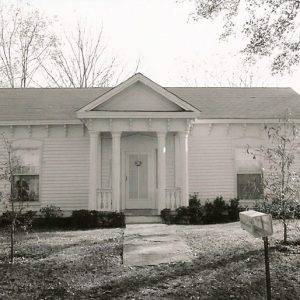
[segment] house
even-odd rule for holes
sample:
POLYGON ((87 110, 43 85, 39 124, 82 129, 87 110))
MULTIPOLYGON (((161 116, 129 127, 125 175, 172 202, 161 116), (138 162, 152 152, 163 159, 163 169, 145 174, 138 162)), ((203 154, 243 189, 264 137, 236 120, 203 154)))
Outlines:
MULTIPOLYGON (((256 146, 266 142, 263 125, 276 122, 287 108, 291 110, 295 119, 300 119, 300 96, 290 88, 194 88, 177 87, 165 88, 138 73, 128 79, 114 88, 56 88, 0 89, 0 129, 13 143, 13 148, 22 163, 14 178, 14 189, 27 191, 21 195, 31 209, 37 209, 50 204, 58 206, 66 212, 81 209, 108 211, 150 211, 157 215, 164 208, 174 208, 188 204, 189 194, 197 192, 202 200, 211 199, 221 195, 226 199, 237 197, 245 201, 260 197, 258 191, 243 189, 249 182, 254 183, 260 180, 261 161, 252 159, 245 151, 246 145, 256 146)), ((8 188, 7 184, 0 182, 2 191, 8 188)), ((5 151, 1 143, 1 151, 5 151)))

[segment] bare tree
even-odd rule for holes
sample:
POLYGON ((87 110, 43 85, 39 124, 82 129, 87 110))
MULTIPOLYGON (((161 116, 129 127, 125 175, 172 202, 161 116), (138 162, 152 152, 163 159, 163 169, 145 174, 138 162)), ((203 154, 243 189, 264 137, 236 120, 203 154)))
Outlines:
POLYGON ((298 140, 299 131, 296 125, 291 118, 290 113, 287 113, 277 124, 264 126, 270 143, 269 147, 261 145, 259 148, 249 151, 250 147, 248 146, 248 153, 253 156, 253 159, 260 157, 267 165, 262 177, 262 183, 264 194, 262 205, 257 202, 257 208, 261 209, 271 214, 282 222, 283 226, 283 242, 287 244, 289 223, 297 217, 297 210, 299 208, 300 175, 296 165, 296 159, 299 158, 299 150, 300 144, 298 140))
POLYGON ((56 42, 56 36, 49 32, 50 21, 36 10, 33 9, 29 6, 17 6, 11 5, 9 6, 1 5, 0 10, 0 78, 2 86, 7 86, 12 88, 17 87, 26 87, 34 82, 34 78, 41 65, 48 56, 56 42))
POLYGON ((234 55, 236 58, 236 64, 229 63, 227 59, 222 58, 218 58, 217 63, 210 64, 208 65, 205 61, 192 64, 187 66, 186 72, 181 75, 182 81, 188 86, 206 86, 229 87, 242 87, 267 86, 271 84, 276 86, 277 84, 275 75, 273 78, 267 79, 262 68, 257 65, 243 62, 242 56, 234 55))
POLYGON ((27 192, 24 185, 20 185, 18 193, 16 193, 14 186, 14 176, 19 170, 21 166, 20 159, 14 152, 14 150, 12 146, 12 142, 7 139, 3 133, 1 135, 1 139, 3 151, 1 152, 0 169, 0 180, 4 187, 7 183, 9 186, 8 188, 4 189, 0 192, 0 204, 5 210, 4 214, 2 215, 2 219, 4 219, 8 222, 10 239, 10 262, 14 264, 15 250, 15 234, 18 228, 22 228, 25 232, 32 221, 33 214, 30 218, 31 212, 26 213, 28 214, 23 214, 23 212, 26 207, 26 201, 24 201, 22 195, 27 192), (30 220, 26 219, 29 217, 30 220))
POLYGON ((95 33, 78 23, 76 30, 70 34, 65 33, 52 56, 52 65, 49 69, 48 65, 43 66, 46 76, 50 81, 49 85, 52 86, 54 85, 58 87, 93 87, 115 85, 124 71, 120 68, 116 57, 110 56, 103 38, 103 29, 95 33))

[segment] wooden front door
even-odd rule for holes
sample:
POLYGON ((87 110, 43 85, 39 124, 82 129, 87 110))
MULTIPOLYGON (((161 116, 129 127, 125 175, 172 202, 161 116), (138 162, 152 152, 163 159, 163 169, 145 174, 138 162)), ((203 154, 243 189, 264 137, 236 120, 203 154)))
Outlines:
POLYGON ((126 209, 150 209, 154 208, 153 198, 154 186, 153 154, 146 152, 127 152, 126 155, 125 190, 126 188, 126 209))

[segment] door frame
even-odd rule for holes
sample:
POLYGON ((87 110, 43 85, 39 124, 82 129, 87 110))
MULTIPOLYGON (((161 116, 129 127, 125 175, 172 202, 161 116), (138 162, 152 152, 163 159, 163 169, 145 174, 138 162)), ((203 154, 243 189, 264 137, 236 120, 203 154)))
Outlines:
POLYGON ((156 208, 155 197, 155 174, 156 176, 155 167, 155 153, 152 151, 141 151, 126 150, 122 151, 122 178, 121 182, 122 188, 122 197, 121 206, 123 210, 128 209, 154 209, 156 208), (128 176, 129 170, 128 166, 129 160, 129 155, 131 154, 146 154, 148 157, 148 200, 150 203, 149 207, 145 208, 138 207, 136 208, 127 208, 126 206, 128 199, 128 185, 126 180, 126 176, 128 176))

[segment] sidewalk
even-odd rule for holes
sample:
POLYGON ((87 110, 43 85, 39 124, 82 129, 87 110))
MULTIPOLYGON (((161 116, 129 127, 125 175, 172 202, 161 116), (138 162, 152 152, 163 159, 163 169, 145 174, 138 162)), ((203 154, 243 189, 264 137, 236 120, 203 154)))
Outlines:
POLYGON ((176 226, 170 226, 163 224, 136 224, 132 225, 127 225, 124 234, 123 261, 124 265, 131 266, 155 265, 162 263, 167 263, 181 261, 191 261, 192 256, 189 248, 185 242, 176 234, 176 226))

